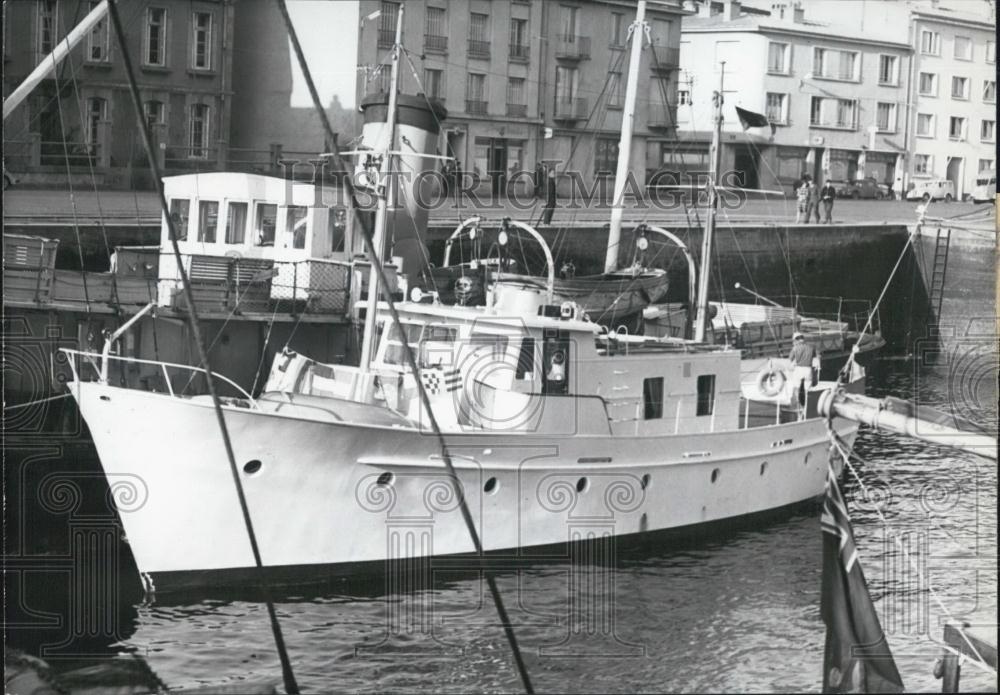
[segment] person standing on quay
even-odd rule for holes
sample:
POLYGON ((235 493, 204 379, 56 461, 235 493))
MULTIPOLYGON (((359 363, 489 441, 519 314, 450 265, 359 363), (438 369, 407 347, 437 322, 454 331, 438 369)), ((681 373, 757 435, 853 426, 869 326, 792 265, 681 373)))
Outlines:
POLYGON ((810 179, 809 184, 809 191, 808 206, 806 223, 808 223, 811 216, 815 216, 815 222, 820 224, 820 214, 819 210, 820 204, 820 190, 816 183, 810 179))
POLYGON ((549 169, 546 181, 546 203, 544 209, 542 220, 543 224, 550 226, 556 203, 556 179, 554 169, 549 169))
MULTIPOLYGON (((836 189, 828 180, 820 190, 820 198, 822 202, 824 210, 824 223, 828 224, 832 224, 832 211, 836 194, 836 189)), ((818 216, 816 221, 819 221, 818 216)))
POLYGON ((806 174, 802 178, 796 188, 796 224, 808 223, 808 211, 810 175, 806 174))

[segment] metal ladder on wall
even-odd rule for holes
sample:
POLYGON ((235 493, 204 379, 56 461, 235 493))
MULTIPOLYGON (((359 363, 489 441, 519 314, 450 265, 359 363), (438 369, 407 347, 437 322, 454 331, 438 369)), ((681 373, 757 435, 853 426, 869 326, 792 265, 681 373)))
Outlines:
POLYGON ((930 286, 928 290, 928 299, 930 307, 935 317, 940 317, 943 299, 950 242, 951 229, 943 229, 939 227, 937 231, 931 276, 930 286))

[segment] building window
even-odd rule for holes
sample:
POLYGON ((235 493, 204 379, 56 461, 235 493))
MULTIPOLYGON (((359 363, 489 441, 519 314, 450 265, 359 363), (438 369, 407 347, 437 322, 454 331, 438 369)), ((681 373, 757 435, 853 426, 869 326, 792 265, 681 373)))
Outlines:
POLYGON ((190 205, 189 199, 173 199, 170 203, 170 214, 174 228, 174 232, 178 241, 186 241, 188 234, 188 228, 190 205))
POLYGON ((996 80, 986 80, 983 84, 983 101, 986 103, 996 103, 996 80))
POLYGON ((286 220, 285 243, 287 247, 290 239, 292 249, 305 249, 306 237, 308 207, 293 205, 287 207, 286 214, 286 220))
POLYGON ((996 63, 995 53, 996 43, 993 41, 986 41, 986 63, 996 63))
POLYGON ((659 419, 663 417, 663 409, 664 377, 656 377, 643 379, 643 393, 644 415, 644 420, 659 419))
POLYGON ((924 96, 937 96, 937 83, 936 74, 932 73, 921 72, 919 76, 919 93, 924 96))
POLYGON ((896 103, 889 103, 879 102, 876 106, 876 127, 878 132, 888 133, 892 133, 896 131, 896 103))
POLYGON ((889 86, 898 86, 898 56, 882 54, 879 58, 879 84, 889 86))
POLYGON ((621 48, 625 46, 624 39, 625 35, 624 22, 624 17, 623 13, 613 12, 611 16, 611 23, 610 28, 611 32, 610 41, 611 48, 621 48))
POLYGON ((248 204, 244 202, 229 202, 226 225, 225 240, 226 244, 243 244, 245 240, 245 236, 248 211, 248 204))
POLYGON ((383 1, 381 4, 381 13, 378 18, 377 46, 381 48, 388 48, 393 46, 395 42, 396 27, 399 10, 399 3, 383 1))
POLYGON ((489 29, 489 15, 480 13, 470 13, 470 25, 468 45, 468 52, 470 57, 481 58, 489 58, 490 52, 489 29))
POLYGON ((920 47, 921 53, 931 55, 940 55, 940 34, 936 32, 928 30, 923 30, 921 33, 920 47))
MULTIPOLYGON (((91 62, 107 62, 110 58, 109 41, 110 35, 108 29, 107 15, 95 24, 88 37, 87 56, 87 60, 91 62)), ((91 11, 99 4, 99 0, 91 0, 90 5, 91 11)))
POLYGON ((776 124, 787 124, 789 98, 787 94, 779 93, 766 93, 766 105, 765 112, 769 122, 776 124))
POLYGON ((163 102, 152 100, 144 103, 144 114, 147 127, 151 130, 156 126, 163 124, 165 122, 164 115, 164 106, 163 102))
POLYGON ((166 66, 166 35, 167 27, 166 23, 167 15, 166 9, 162 8, 151 7, 147 9, 146 48, 144 56, 146 65, 157 66, 166 66))
POLYGON ((507 106, 507 115, 512 116, 525 117, 527 113, 525 94, 525 78, 508 78, 506 102, 507 106))
POLYGON ((790 45, 785 43, 770 42, 768 50, 768 72, 782 74, 788 74, 790 71, 790 63, 789 59, 790 51, 790 45))
POLYGON ((813 76, 829 79, 848 81, 858 81, 859 54, 855 52, 818 48, 814 48, 813 61, 813 76))
POLYGON ((193 30, 191 64, 192 68, 202 70, 209 70, 213 67, 211 63, 213 18, 212 13, 194 12, 192 22, 193 30))
POLYGON ((715 395, 715 375, 701 375, 697 377, 697 408, 696 415, 701 416, 712 415, 714 411, 715 395))
POLYGON ((430 52, 443 53, 447 52, 448 39, 446 9, 437 7, 427 7, 427 12, 425 20, 425 50, 430 52))
POLYGON ((576 38, 578 30, 578 8, 573 6, 562 6, 562 23, 561 27, 562 33, 562 39, 567 42, 574 42, 576 38))
POLYGON ((811 108, 811 126, 847 129, 856 129, 857 104, 855 100, 817 97, 812 97, 811 108))
POLYGON ((622 76, 620 72, 609 73, 608 96, 608 107, 621 108, 624 102, 623 91, 622 76))
POLYGON ((979 159, 978 164, 978 172, 981 173, 989 171, 993 169, 994 167, 995 160, 991 159, 979 159))
POLYGON ((466 113, 483 115, 487 113, 487 98, 485 90, 485 86, 486 82, 484 74, 469 73, 467 78, 466 101, 466 113))
POLYGON ((526 19, 512 18, 510 28, 510 37, 509 54, 511 58, 526 60, 529 56, 529 45, 528 22, 526 19))
POLYGON ((200 201, 199 206, 199 219, 198 234, 197 241, 206 243, 215 243, 218 223, 218 215, 219 203, 216 201, 200 201))
POLYGON ((255 244, 258 246, 273 246, 275 237, 277 214, 277 205, 270 203, 257 203, 255 213, 255 244))
POLYGON ((433 98, 442 99, 444 94, 443 85, 443 70, 439 69, 426 68, 424 71, 424 89, 427 96, 433 98))
POLYGON ((914 175, 930 175, 933 170, 933 159, 931 155, 921 154, 916 154, 914 158, 914 175))
POLYGON ((614 174, 617 164, 619 143, 617 139, 611 138, 597 138, 595 142, 595 154, 594 158, 595 172, 596 176, 609 175, 614 174))
POLYGON ((678 90, 678 105, 691 105, 691 94, 690 90, 678 90))
POLYGON ((916 134, 919 136, 928 137, 935 137, 935 116, 932 114, 918 113, 917 120, 916 134))
POLYGON ((965 129, 966 119, 962 117, 951 117, 949 123, 949 139, 954 140, 965 140, 965 129))
POLYGON ((968 86, 969 82, 968 78, 955 76, 952 80, 952 84, 951 97, 957 99, 969 99, 968 86))
POLYGON ((107 118, 107 101, 103 98, 96 97, 88 99, 88 111, 87 138, 86 142, 90 149, 91 155, 98 156, 98 148, 101 143, 100 130, 100 126, 107 118))
POLYGON ((42 0, 38 4, 38 22, 37 26, 38 30, 37 40, 38 52, 43 56, 52 52, 55 46, 56 40, 57 14, 57 7, 56 0, 42 0))
POLYGON ((981 124, 981 130, 980 139, 984 142, 993 142, 995 139, 995 120, 983 120, 981 124))
POLYGON ((970 37, 955 36, 954 41, 954 58, 962 60, 972 60, 972 43, 970 37))
POLYGON ((578 82, 578 71, 574 68, 570 68, 561 66, 557 66, 556 71, 556 99, 558 103, 567 104, 573 101, 576 97, 578 82))
POLYGON ((193 104, 191 107, 191 113, 189 133, 189 158, 206 159, 208 156, 209 124, 209 106, 202 104, 193 104))

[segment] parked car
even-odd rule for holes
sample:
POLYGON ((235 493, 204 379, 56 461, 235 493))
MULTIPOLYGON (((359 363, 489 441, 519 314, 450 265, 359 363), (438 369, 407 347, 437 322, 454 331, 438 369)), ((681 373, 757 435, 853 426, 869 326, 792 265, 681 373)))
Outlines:
POLYGON ((837 192, 837 196, 841 198, 863 199, 875 199, 879 200, 888 199, 892 199, 893 195, 891 188, 888 185, 877 182, 874 177, 867 177, 860 180, 851 182, 839 181, 831 181, 837 192))
POLYGON ((926 202, 933 200, 943 200, 950 203, 955 197, 955 190, 954 183, 947 179, 930 179, 911 182, 911 187, 906 196, 906 200, 922 200, 926 202))
POLYGON ((981 172, 976 181, 976 185, 973 189, 970 196, 973 203, 987 202, 996 203, 996 169, 991 169, 993 170, 981 172))

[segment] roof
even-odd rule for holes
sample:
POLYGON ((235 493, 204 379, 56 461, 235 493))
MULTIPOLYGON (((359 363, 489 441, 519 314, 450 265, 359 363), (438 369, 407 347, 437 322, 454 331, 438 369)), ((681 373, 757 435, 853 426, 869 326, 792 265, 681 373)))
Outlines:
POLYGON ((778 33, 839 40, 863 44, 891 45, 906 50, 912 50, 910 44, 887 35, 881 37, 868 33, 863 37, 859 37, 856 31, 850 28, 811 20, 806 20, 799 22, 756 14, 752 15, 745 14, 733 20, 724 20, 721 16, 684 18, 681 28, 682 34, 687 33, 751 32, 770 33, 778 33))

